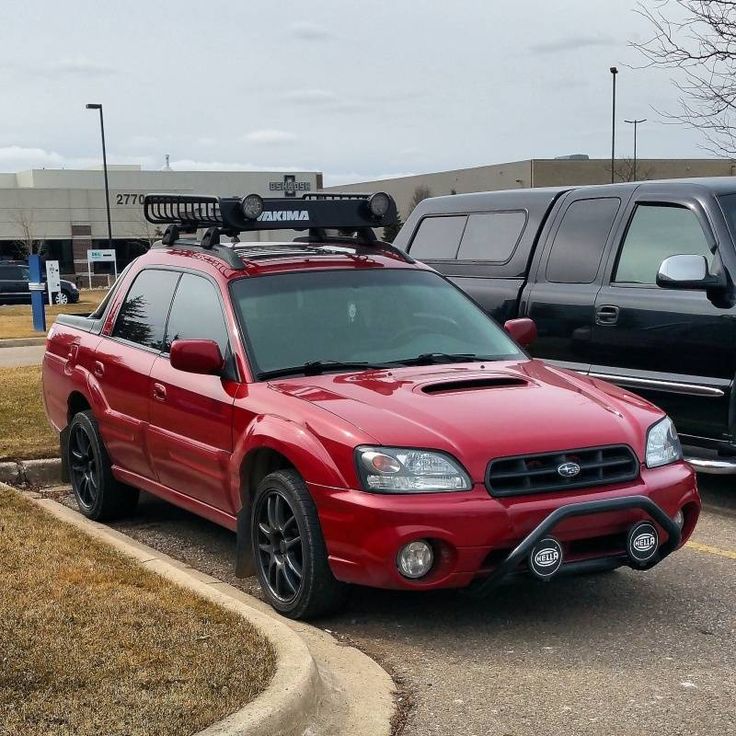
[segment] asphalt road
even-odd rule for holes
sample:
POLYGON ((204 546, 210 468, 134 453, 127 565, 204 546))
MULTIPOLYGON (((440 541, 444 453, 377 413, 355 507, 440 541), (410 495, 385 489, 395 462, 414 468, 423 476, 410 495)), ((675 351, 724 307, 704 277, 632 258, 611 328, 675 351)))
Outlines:
MULTIPOLYGON (((357 589, 347 611, 316 624, 358 645, 391 671, 401 685, 407 736, 549 736, 564 735, 606 736, 651 734, 724 736, 736 732, 736 481, 701 480, 706 508, 691 544, 648 573, 620 570, 609 574, 557 580, 549 584, 519 579, 499 590, 494 598, 479 603, 454 592, 413 594, 357 589)), ((151 497, 145 497, 137 518, 113 525, 141 541, 257 595, 258 587, 253 579, 241 581, 232 576, 233 534, 151 497)))
POLYGON ((45 349, 44 345, 39 346, 5 347, 0 348, 0 368, 27 366, 41 364, 45 349))

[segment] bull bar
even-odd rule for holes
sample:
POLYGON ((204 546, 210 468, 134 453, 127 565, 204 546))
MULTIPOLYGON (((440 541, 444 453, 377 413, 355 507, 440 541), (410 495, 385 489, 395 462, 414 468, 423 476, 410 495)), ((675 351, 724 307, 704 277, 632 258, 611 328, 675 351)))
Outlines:
POLYGON ((627 556, 611 556, 568 563, 562 566, 560 573, 573 572, 588 572, 616 567, 628 559, 630 565, 639 569, 649 569, 660 562, 678 547, 681 540, 681 530, 677 523, 667 515, 663 509, 648 497, 636 495, 620 498, 595 500, 569 504, 556 509, 552 512, 510 552, 486 578, 472 584, 468 591, 473 596, 481 597, 492 591, 505 577, 516 572, 521 562, 526 559, 533 548, 558 524, 565 519, 572 517, 605 512, 638 509, 643 510, 667 532, 667 540, 660 546, 652 559, 645 563, 635 563, 627 556))

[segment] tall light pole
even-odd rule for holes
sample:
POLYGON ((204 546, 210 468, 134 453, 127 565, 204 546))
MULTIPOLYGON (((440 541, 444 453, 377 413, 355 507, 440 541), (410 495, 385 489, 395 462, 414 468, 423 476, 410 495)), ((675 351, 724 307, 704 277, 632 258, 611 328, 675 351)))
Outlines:
POLYGON ((633 125, 633 134, 634 138, 633 145, 633 181, 637 181, 637 135, 638 125, 642 123, 647 121, 647 119, 634 119, 632 120, 625 120, 624 122, 628 123, 633 125))
POLYGON ((104 176, 105 188, 106 206, 108 233, 108 248, 113 250, 111 222, 108 171, 107 167, 105 138, 103 113, 102 104, 96 103, 87 103, 85 109, 96 110, 100 111, 99 112, 102 146, 104 176))
POLYGON ((616 113, 616 79, 618 72, 617 67, 613 66, 609 70, 612 76, 612 128, 611 133, 612 137, 611 148, 611 183, 614 183, 615 179, 615 135, 616 113))

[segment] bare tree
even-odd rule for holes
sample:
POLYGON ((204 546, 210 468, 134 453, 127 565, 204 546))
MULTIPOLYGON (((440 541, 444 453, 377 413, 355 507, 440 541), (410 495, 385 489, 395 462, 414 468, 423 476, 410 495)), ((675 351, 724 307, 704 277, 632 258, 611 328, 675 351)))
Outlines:
POLYGON ((409 208, 410 214, 418 204, 425 199, 432 197, 432 193, 430 188, 426 185, 420 185, 415 188, 414 192, 409 208))
POLYGON ((142 207, 135 209, 133 220, 129 229, 129 233, 132 238, 143 242, 147 245, 149 249, 161 238, 163 234, 160 228, 152 224, 145 218, 142 207))
POLYGON ((614 167, 614 174, 616 181, 622 182, 643 181, 651 178, 653 173, 652 167, 643 163, 640 159, 634 164, 634 158, 624 158, 617 161, 614 167))
POLYGON ((699 130, 705 138, 704 148, 713 153, 730 156, 736 155, 736 2, 732 0, 640 0, 637 12, 648 20, 653 30, 653 36, 642 43, 633 44, 647 59, 646 65, 671 69, 677 72, 679 78, 674 82, 680 93, 679 111, 660 113, 671 120, 683 123, 699 130))
POLYGON ((11 215, 11 220, 20 233, 20 237, 16 239, 16 245, 23 258, 27 258, 31 254, 38 252, 40 243, 35 236, 36 229, 35 224, 35 219, 33 210, 18 210, 11 215))

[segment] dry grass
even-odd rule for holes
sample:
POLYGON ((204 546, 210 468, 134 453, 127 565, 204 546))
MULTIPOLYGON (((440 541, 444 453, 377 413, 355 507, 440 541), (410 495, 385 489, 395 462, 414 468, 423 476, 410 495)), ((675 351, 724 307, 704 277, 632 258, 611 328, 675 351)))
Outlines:
POLYGON ((0 460, 41 458, 58 456, 59 452, 58 436, 49 424, 44 409, 41 388, 41 366, 24 367, 0 369, 0 460))
POLYGON ((162 579, 112 549, 50 516, 8 487, 0 486, 0 709, 0 734, 17 736, 181 735, 194 733, 242 707, 266 686, 273 674, 274 656, 269 644, 245 620, 162 579))
MULTIPOLYGON (((17 338, 43 337, 45 334, 34 331, 32 325, 32 314, 30 304, 25 305, 6 305, 0 306, 0 339, 17 338)), ((95 309, 107 292, 107 290, 81 291, 80 300, 75 304, 46 306, 47 328, 51 325, 58 314, 66 313, 73 314, 86 314, 91 312, 95 309)))

